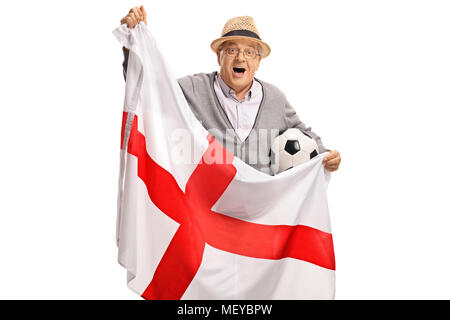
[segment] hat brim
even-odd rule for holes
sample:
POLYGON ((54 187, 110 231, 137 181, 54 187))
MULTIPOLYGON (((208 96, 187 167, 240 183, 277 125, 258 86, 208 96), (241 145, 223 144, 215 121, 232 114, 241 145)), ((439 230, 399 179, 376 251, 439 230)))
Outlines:
POLYGON ((261 58, 265 58, 266 57, 270 54, 271 50, 270 46, 261 40, 255 38, 244 36, 239 36, 232 36, 222 37, 215 40, 210 45, 212 50, 213 50, 216 54, 220 45, 227 41, 240 39, 244 39, 253 41, 257 43, 261 46, 262 50, 261 54, 261 58))

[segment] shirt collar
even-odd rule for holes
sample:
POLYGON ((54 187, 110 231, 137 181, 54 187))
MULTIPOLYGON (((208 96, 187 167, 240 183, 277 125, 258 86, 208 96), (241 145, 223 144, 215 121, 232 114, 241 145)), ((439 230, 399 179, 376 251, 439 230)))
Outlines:
MULTIPOLYGON (((226 97, 230 98, 231 97, 237 100, 235 93, 235 91, 227 85, 221 77, 219 73, 217 73, 216 78, 222 91, 226 97)), ((256 88, 256 81, 253 79, 251 88, 250 89, 246 94, 244 98, 244 102, 246 100, 250 100, 252 97, 252 95, 256 88)))

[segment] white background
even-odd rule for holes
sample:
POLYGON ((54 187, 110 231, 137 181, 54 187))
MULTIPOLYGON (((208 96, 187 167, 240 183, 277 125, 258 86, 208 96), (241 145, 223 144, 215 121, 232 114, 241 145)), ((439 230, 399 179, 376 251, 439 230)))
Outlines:
MULTIPOLYGON (((257 77, 277 85, 286 95, 304 122, 322 137, 325 146, 340 151, 342 158, 341 168, 333 175, 328 191, 337 263, 337 299, 450 299, 450 254, 449 155, 447 122, 450 104, 450 3, 446 1, 383 0, 325 1, 193 1, 186 1, 143 1, 149 15, 149 25, 176 76, 218 70, 216 59, 209 47, 210 42, 219 36, 227 19, 241 15, 253 15, 262 38, 272 47, 272 54, 261 63, 257 77)), ((0 210, 0 299, 140 299, 126 287, 126 272, 117 262, 115 227, 120 132, 124 89, 121 46, 111 33, 130 8, 142 4, 134 1, 1 1, 0 100, 1 109, 0 210)))

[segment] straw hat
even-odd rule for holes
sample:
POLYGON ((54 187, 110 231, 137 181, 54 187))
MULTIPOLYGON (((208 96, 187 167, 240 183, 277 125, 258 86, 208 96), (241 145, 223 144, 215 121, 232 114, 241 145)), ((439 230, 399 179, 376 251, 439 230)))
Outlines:
POLYGON ((248 39, 257 42, 262 48, 261 58, 267 57, 271 52, 270 46, 261 40, 254 21, 252 17, 248 16, 240 16, 231 19, 227 21, 224 27, 222 32, 221 37, 215 40, 211 44, 211 49, 216 53, 220 45, 226 41, 236 39, 248 39))

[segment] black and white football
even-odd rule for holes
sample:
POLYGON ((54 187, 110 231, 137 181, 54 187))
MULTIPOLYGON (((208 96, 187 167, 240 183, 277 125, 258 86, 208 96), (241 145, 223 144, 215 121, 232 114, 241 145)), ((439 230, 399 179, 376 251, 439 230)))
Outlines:
POLYGON ((318 146, 315 140, 302 132, 301 130, 294 128, 290 128, 274 139, 271 146, 270 153, 271 169, 274 174, 278 174, 293 167, 304 163, 310 160, 319 154, 318 146))

